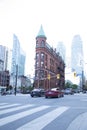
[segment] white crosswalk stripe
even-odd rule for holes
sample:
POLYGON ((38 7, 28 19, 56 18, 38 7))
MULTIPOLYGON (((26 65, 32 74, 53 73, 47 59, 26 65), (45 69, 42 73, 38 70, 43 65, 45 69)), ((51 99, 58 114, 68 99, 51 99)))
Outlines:
POLYGON ((4 114, 15 111, 19 110, 30 107, 35 106, 31 104, 28 105, 22 106, 21 106, 14 108, 4 110, 0 111, 0 115, 4 114))
POLYGON ((9 105, 9 104, 5 106, 0 106, 0 109, 11 107, 19 105, 20 104, 13 104, 9 105))
POLYGON ((41 107, 34 108, 30 110, 18 113, 18 114, 13 115, 0 119, 0 126, 2 126, 13 121, 17 120, 26 116, 28 116, 36 112, 38 112, 45 109, 49 107, 50 106, 39 106, 41 107))
POLYGON ((21 126, 16 126, 17 128, 15 129, 20 130, 36 130, 36 127, 39 130, 41 130, 49 124, 58 117, 70 108, 67 106, 54 107, 53 108, 50 106, 45 105, 41 106, 37 106, 34 104, 24 104, 26 105, 18 104, 12 104, 1 103, 0 106, 1 106, 0 109, 2 106, 2 110, 0 110, 0 117, 1 115, 0 123, 0 127, 4 127, 3 126, 16 121, 20 119, 21 120, 23 120, 23 118, 27 118, 27 115, 29 119, 30 117, 28 116, 34 114, 38 112, 41 112, 42 113, 43 110, 45 110, 45 114, 41 114, 42 115, 38 117, 36 117, 32 120, 30 119, 29 122, 25 122, 25 124, 21 124, 21 126), (19 111, 16 114, 16 112, 18 109, 19 111), (9 114, 7 115, 5 117, 5 114, 9 114), (50 111, 50 112, 47 111, 51 110, 50 111), (3 106, 1 105, 3 104, 3 106), (4 107, 4 111, 3 109, 4 107), (4 117, 3 115, 4 113, 4 117), (20 111, 21 110, 23 111, 20 111), (14 113, 11 113, 12 112, 14 113))
POLYGON ((18 130, 31 130, 29 129, 34 130, 36 130, 37 127, 38 130, 42 130, 42 128, 43 128, 52 121, 60 115, 69 108, 65 107, 61 107, 59 108, 58 108, 40 117, 32 121, 17 129, 18 130))

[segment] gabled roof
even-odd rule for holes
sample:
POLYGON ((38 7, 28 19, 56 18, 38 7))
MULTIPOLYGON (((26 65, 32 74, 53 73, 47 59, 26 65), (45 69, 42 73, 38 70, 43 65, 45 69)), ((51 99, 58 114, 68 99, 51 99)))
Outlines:
POLYGON ((41 26, 37 36, 36 35, 36 39, 38 37, 42 37, 46 38, 42 25, 41 26))

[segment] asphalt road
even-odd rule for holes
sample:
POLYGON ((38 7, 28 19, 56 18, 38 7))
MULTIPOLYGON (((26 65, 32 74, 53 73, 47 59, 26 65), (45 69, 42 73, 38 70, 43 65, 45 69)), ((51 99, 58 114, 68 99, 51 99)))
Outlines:
POLYGON ((12 95, 0 96, 0 130, 86 130, 87 128, 86 121, 87 123, 87 94, 85 94, 79 93, 81 94, 67 95, 66 95, 62 98, 53 98, 45 99, 45 97, 37 97, 31 98, 29 94, 25 95, 20 94, 14 95, 12 95))

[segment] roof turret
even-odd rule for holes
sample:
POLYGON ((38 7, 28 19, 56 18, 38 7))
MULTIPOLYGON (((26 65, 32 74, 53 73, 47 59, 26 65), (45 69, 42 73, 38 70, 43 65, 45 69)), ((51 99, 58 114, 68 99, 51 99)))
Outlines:
POLYGON ((42 37, 46 38, 42 25, 41 26, 37 36, 36 37, 36 38, 41 37, 42 37))

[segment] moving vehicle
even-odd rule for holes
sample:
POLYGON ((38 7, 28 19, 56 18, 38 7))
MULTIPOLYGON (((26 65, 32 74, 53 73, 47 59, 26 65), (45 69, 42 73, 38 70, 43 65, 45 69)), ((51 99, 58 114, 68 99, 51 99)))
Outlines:
POLYGON ((49 98, 50 96, 50 98, 55 97, 57 98, 62 97, 64 96, 64 92, 63 91, 58 89, 59 88, 53 88, 51 89, 46 91, 45 94, 45 98, 49 98))
POLYGON ((34 97, 39 97, 44 96, 45 91, 43 90, 45 89, 33 89, 30 94, 32 98, 33 97, 36 96, 34 97))

